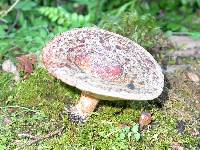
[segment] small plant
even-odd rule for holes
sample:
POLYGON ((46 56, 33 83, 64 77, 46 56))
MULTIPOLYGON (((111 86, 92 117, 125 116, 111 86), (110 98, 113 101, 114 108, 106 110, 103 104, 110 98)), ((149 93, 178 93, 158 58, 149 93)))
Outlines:
POLYGON ((110 129, 110 133, 107 134, 103 132, 100 133, 101 136, 106 139, 112 136, 116 138, 117 140, 121 142, 124 141, 133 141, 131 140, 139 141, 141 138, 141 134, 139 132, 139 124, 133 123, 134 124, 130 127, 131 126, 127 126, 120 128, 112 126, 110 129))
POLYGON ((62 25, 66 27, 76 27, 89 26, 90 24, 90 19, 89 15, 84 16, 76 13, 71 13, 67 12, 64 8, 60 7, 54 8, 56 7, 41 7, 39 10, 40 13, 45 16, 49 18, 47 19, 50 19, 50 21, 59 24, 57 25, 62 25))
POLYGON ((155 19, 149 14, 144 15, 140 15, 135 11, 133 12, 123 13, 118 17, 109 18, 102 20, 101 24, 100 22, 100 27, 102 27, 111 31, 115 32, 128 38, 138 43, 146 48, 152 48, 157 42, 159 35, 160 37, 161 32, 159 28, 156 24, 155 19))
POLYGON ((161 54, 163 54, 168 49, 173 47, 171 43, 165 38, 161 30, 160 29, 157 25, 154 17, 149 14, 140 15, 137 11, 132 11, 134 12, 126 12, 120 13, 122 14, 117 17, 112 17, 110 16, 102 20, 99 25, 100 27, 119 34, 124 36, 134 41, 142 46, 147 49, 150 53, 156 57, 156 59, 161 59, 161 54))
POLYGON ((122 131, 121 129, 118 134, 117 133, 119 139, 122 140, 126 139, 126 138, 130 141, 132 140, 139 141, 141 137, 141 134, 139 132, 139 125, 135 123, 132 125, 132 127, 127 126, 123 128, 122 127, 122 131))
POLYGON ((149 12, 157 18, 159 24, 164 31, 183 32, 192 32, 190 33, 195 34, 199 33, 200 25, 199 27, 200 20, 198 15, 199 15, 198 11, 200 7, 200 1, 198 0, 177 0, 173 2, 172 1, 160 0, 151 1, 151 2, 146 5, 148 5, 147 10, 147 12, 149 12))

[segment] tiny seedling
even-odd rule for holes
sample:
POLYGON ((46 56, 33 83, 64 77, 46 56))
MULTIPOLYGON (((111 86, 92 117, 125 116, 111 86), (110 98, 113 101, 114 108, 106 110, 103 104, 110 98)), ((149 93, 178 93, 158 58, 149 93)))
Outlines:
POLYGON ((129 141, 133 140, 138 141, 140 140, 141 136, 139 132, 139 125, 135 123, 132 125, 132 127, 127 126, 122 129, 119 133, 119 136, 118 136, 120 140, 124 140, 124 139, 128 138, 129 141))

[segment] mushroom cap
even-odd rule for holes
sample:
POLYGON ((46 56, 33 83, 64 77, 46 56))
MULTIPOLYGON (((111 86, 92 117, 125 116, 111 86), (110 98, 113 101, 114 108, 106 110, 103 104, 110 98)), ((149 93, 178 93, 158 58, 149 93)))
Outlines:
POLYGON ((148 52, 142 47, 129 39, 118 34, 94 27, 88 27, 75 29, 62 33, 57 36, 44 47, 42 56, 44 64, 49 73, 67 84, 75 87, 99 99, 112 100, 151 100, 159 96, 163 90, 164 82, 164 76, 160 67, 150 53, 148 52))

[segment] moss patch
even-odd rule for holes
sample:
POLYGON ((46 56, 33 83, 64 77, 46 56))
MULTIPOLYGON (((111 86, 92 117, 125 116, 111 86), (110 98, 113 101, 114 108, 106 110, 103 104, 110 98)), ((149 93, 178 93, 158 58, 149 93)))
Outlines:
MULTIPOLYGON (((44 147, 48 149, 93 149, 91 148, 100 149, 108 149, 112 150, 114 149, 118 150, 127 149, 170 149, 173 142, 178 142, 182 146, 188 149, 194 149, 198 147, 198 142, 197 138, 193 136, 188 132, 182 134, 178 134, 177 129, 177 124, 178 118, 170 116, 166 113, 164 109, 162 110, 154 105, 147 102, 138 102, 130 103, 130 105, 126 105, 123 109, 115 105, 117 102, 102 102, 97 112, 95 112, 88 122, 83 126, 78 126, 74 125, 69 122, 66 125, 67 128, 65 133, 61 136, 50 139, 39 144, 40 147, 44 147), (149 129, 147 127, 142 131, 140 131, 142 138, 140 141, 136 142, 135 140, 121 139, 120 134, 124 127, 130 126, 139 120, 140 114, 143 110, 150 111, 153 115, 153 121, 149 129), (134 105, 142 105, 135 110, 134 105), (147 110, 145 105, 152 106, 147 110)), ((34 145, 29 148, 34 150, 38 145, 34 145)))
POLYGON ((15 94, 13 98, 14 102, 23 106, 29 107, 38 108, 45 112, 45 114, 55 119, 59 119, 59 114, 61 113, 63 109, 65 104, 71 100, 79 99, 78 98, 79 96, 78 91, 73 88, 68 86, 60 81, 51 76, 43 69, 36 69, 32 75, 30 75, 29 79, 23 81, 17 84, 15 90, 15 94))
POLYGON ((8 98, 12 92, 14 87, 14 84, 13 75, 9 73, 1 72, 0 73, 0 105, 4 105, 7 101, 8 98))
MULTIPOLYGON (((86 124, 79 126, 73 124, 67 120, 67 115, 65 115, 64 120, 59 118, 59 114, 62 112, 64 105, 75 102, 79 97, 79 92, 73 88, 69 87, 61 82, 48 75, 46 71, 42 69, 38 69, 28 78, 30 79, 18 83, 12 93, 13 97, 10 101, 14 101, 14 105, 19 105, 14 112, 10 113, 9 112, 8 106, 2 107, 0 111, 0 131, 4 136, 0 136, 1 139, 0 144, 9 149, 13 149, 20 145, 16 142, 25 143, 30 139, 17 136, 20 133, 27 133, 38 136, 44 135, 55 130, 65 124, 66 130, 61 136, 56 136, 52 138, 44 140, 38 143, 24 149, 98 149, 110 149, 114 150, 127 149, 171 149, 173 142, 176 142, 186 149, 198 149, 199 145, 198 137, 192 133, 199 130, 198 118, 199 116, 199 85, 189 80, 184 72, 178 72, 167 77, 172 88, 167 88, 168 96, 164 96, 152 101, 101 101, 98 107, 86 124), (138 122, 142 111, 146 111, 152 114, 153 120, 149 127, 145 127, 140 133, 142 138, 137 142, 135 139, 121 138, 120 134, 127 126, 129 127, 138 122), (6 125, 2 123, 5 117, 10 117, 13 122, 11 125, 6 125), (182 133, 179 132, 179 124, 181 121, 185 123, 182 133)), ((200 67, 198 67, 193 71, 200 72, 200 67)))

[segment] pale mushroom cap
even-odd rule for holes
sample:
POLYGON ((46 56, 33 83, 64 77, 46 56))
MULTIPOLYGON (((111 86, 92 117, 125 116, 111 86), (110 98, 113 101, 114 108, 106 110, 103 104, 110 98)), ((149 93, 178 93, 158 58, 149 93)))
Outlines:
POLYGON ((150 53, 145 50, 145 49, 129 39, 117 34, 94 27, 84 28, 70 30, 59 35, 47 44, 43 49, 43 62, 49 73, 67 84, 75 87, 99 99, 116 100, 151 100, 159 96, 163 90, 164 82, 164 77, 160 67, 150 53))

